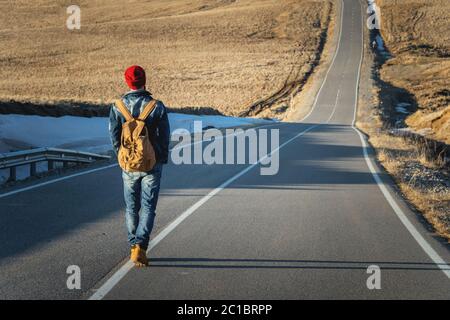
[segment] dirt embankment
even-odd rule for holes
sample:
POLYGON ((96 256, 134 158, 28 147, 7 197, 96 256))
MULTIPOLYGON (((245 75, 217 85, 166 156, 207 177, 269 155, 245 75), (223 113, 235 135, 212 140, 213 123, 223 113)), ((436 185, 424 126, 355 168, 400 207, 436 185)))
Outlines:
POLYGON ((0 112, 6 112, 14 107, 20 110, 32 110, 31 105, 42 106, 49 114, 51 106, 63 105, 62 113, 85 111, 90 115, 96 115, 95 106, 106 106, 127 89, 123 81, 123 71, 128 65, 139 64, 147 69, 149 90, 173 109, 204 110, 230 115, 279 116, 289 105, 286 97, 291 96, 308 76, 318 61, 331 14, 332 0, 193 0, 188 2, 180 0, 157 0, 146 2, 105 0, 101 1, 78 1, 81 12, 81 30, 70 31, 66 27, 66 8, 73 2, 44 0, 32 1, 18 0, 0 3, 0 11, 9 13, 0 22, 0 102, 0 112), (266 103, 262 108, 253 106, 260 101, 268 101, 273 98, 281 103, 266 103))
MULTIPOLYGON (((412 114, 405 119, 406 125, 425 136, 450 144, 450 4, 449 0, 378 0, 377 3, 380 7, 382 20, 381 33, 392 56, 382 67, 380 74, 382 80, 398 88, 405 89, 408 94, 393 96, 392 102, 398 104, 412 114)), ((400 108, 400 112, 406 111, 400 108)))
MULTIPOLYGON (((359 101, 357 126, 369 136, 369 141, 376 151, 378 160, 392 176, 396 182, 399 190, 412 206, 424 217, 430 228, 435 230, 437 234, 450 241, 450 172, 449 163, 439 155, 446 151, 445 142, 437 142, 432 139, 440 139, 444 141, 449 137, 445 116, 434 116, 446 114, 448 107, 448 101, 441 93, 446 83, 445 76, 447 58, 438 56, 435 52, 431 57, 417 51, 418 43, 424 40, 423 34, 417 38, 417 31, 411 31, 411 21, 416 21, 412 7, 417 8, 418 3, 436 3, 440 1, 378 1, 382 6, 382 18, 381 33, 386 40, 386 46, 392 57, 376 49, 371 49, 371 45, 378 33, 364 28, 366 43, 359 90, 359 101), (411 124, 415 117, 422 121, 428 117, 437 120, 429 121, 427 139, 417 135, 399 135, 397 128, 407 128, 408 124, 415 130, 421 129, 411 124), (433 76, 423 77, 426 68, 433 76), (402 20, 403 25, 391 24, 402 20), (436 145, 440 148, 441 152, 436 152, 436 145), (389 39, 390 35, 398 40, 389 39), (444 122, 437 127, 439 121, 444 122)), ((440 51, 436 35, 425 39, 435 39, 436 46, 434 50, 440 51)))

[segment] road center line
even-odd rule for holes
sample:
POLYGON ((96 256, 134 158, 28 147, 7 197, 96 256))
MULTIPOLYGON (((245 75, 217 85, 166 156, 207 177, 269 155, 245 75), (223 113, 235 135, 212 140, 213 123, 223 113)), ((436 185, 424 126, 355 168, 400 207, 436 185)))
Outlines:
MULTIPOLYGON (((261 158, 255 163, 247 167, 229 179, 224 182, 219 186, 211 191, 190 207, 168 225, 150 241, 147 251, 147 253, 161 241, 181 223, 205 203, 214 196, 233 182, 248 172, 262 161, 294 140, 312 130, 323 124, 317 124, 309 127, 283 143, 269 154, 261 158)), ((89 300, 100 300, 104 298, 134 266, 131 261, 128 261, 117 271, 99 288, 89 298, 89 300)), ((323 81, 315 98, 312 109, 310 111, 301 121, 303 121, 311 115, 317 104, 318 99, 326 81, 329 73, 333 66, 339 50, 342 34, 344 3, 342 0, 340 20, 340 27, 337 47, 334 56, 323 81)), ((339 95, 339 89, 338 92, 332 114, 326 123, 328 123, 335 111, 339 95)))
MULTIPOLYGON (((167 226, 154 238, 150 242, 147 251, 147 253, 159 243, 181 223, 205 203, 240 177, 248 172, 259 164, 268 157, 299 137, 305 134, 315 128, 322 124, 316 124, 309 127, 288 140, 275 149, 270 153, 261 158, 255 163, 250 165, 211 191, 186 210, 167 226)), ((129 260, 100 287, 88 300, 102 300, 134 266, 134 264, 129 260)))
MULTIPOLYGON (((112 164, 93 169, 88 170, 57 178, 47 181, 39 183, 26 187, 14 190, 4 193, 0 193, 0 198, 2 198, 30 190, 38 188, 58 182, 81 176, 108 169, 119 166, 117 163, 112 164)), ((180 148, 184 148, 190 145, 195 145, 206 141, 197 141, 187 144, 180 146, 176 145, 168 151, 178 150, 180 148)), ((271 124, 263 125, 255 127, 257 129, 286 124, 281 122, 271 124)), ((223 136, 217 138, 218 140, 226 138, 233 135, 238 136, 244 132, 237 132, 239 133, 234 132, 234 133, 223 136)))
MULTIPOLYGON (((18 189, 8 192, 0 194, 0 198, 2 198, 19 193, 38 188, 44 186, 76 177, 115 167, 119 165, 117 163, 93 169, 62 177, 50 180, 45 182, 34 184, 34 185, 18 189)), ((318 99, 326 81, 329 73, 334 63, 338 53, 342 36, 343 17, 344 5, 343 0, 341 1, 340 26, 337 45, 332 61, 326 73, 323 81, 317 93, 311 109, 300 121, 301 122, 308 118, 312 113, 316 106, 318 99)), ((256 127, 261 128, 284 124, 282 123, 272 124, 256 127)), ((191 142, 194 143, 201 143, 199 142, 191 142)), ((170 150, 178 147, 176 146, 170 150)))

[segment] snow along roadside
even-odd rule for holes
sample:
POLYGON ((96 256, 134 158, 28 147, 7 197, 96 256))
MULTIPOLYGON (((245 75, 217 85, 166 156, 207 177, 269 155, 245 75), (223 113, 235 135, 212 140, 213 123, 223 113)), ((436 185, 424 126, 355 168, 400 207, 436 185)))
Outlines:
MULTIPOLYGON (((25 149, 44 147, 53 147, 97 153, 105 153, 111 149, 108 127, 108 117, 94 117, 90 118, 73 116, 49 117, 30 115, 21 115, 11 114, 9 115, 0 115, 0 153, 25 149)), ((274 123, 270 120, 251 118, 243 118, 220 116, 205 116, 172 113, 168 113, 171 131, 183 128, 193 133, 194 121, 202 121, 203 128, 225 128, 274 123)), ((17 168, 17 178, 22 179, 28 176, 28 166, 17 168)), ((0 184, 6 179, 9 173, 4 170, 0 170, 0 184)), ((45 171, 46 165, 42 163, 37 165, 37 171, 45 171)))

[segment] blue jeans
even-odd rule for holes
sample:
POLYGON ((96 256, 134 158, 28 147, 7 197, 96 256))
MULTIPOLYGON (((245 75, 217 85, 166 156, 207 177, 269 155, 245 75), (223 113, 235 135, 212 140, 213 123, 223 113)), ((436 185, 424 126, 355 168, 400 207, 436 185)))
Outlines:
POLYGON ((125 215, 128 234, 128 240, 131 245, 139 244, 145 250, 148 246, 150 234, 153 228, 157 203, 160 187, 162 168, 163 164, 158 162, 150 172, 127 172, 123 171, 122 175, 124 184, 124 196, 126 207, 126 211, 125 215))

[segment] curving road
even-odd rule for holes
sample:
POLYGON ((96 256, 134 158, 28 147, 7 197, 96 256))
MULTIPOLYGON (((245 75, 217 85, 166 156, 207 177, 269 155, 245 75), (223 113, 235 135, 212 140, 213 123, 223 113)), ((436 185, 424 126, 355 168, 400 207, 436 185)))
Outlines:
POLYGON ((182 166, 169 165, 165 167, 156 225, 150 247, 151 268, 133 269, 126 260, 128 250, 125 238, 120 170, 115 166, 87 171, 26 190, 18 190, 0 196, 0 298, 87 299, 335 299, 450 299, 450 254, 447 246, 434 237, 395 192, 390 179, 375 163, 363 137, 353 126, 363 42, 362 36, 363 10, 357 0, 343 0, 339 43, 333 61, 317 97, 312 112, 299 123, 283 123, 272 126, 280 130, 280 170, 276 176, 262 176, 257 165, 204 165, 182 166), (82 274, 81 290, 68 290, 66 268, 70 265, 79 265, 82 274), (369 290, 366 284, 368 278, 367 267, 377 265, 381 271, 381 289, 369 290))

